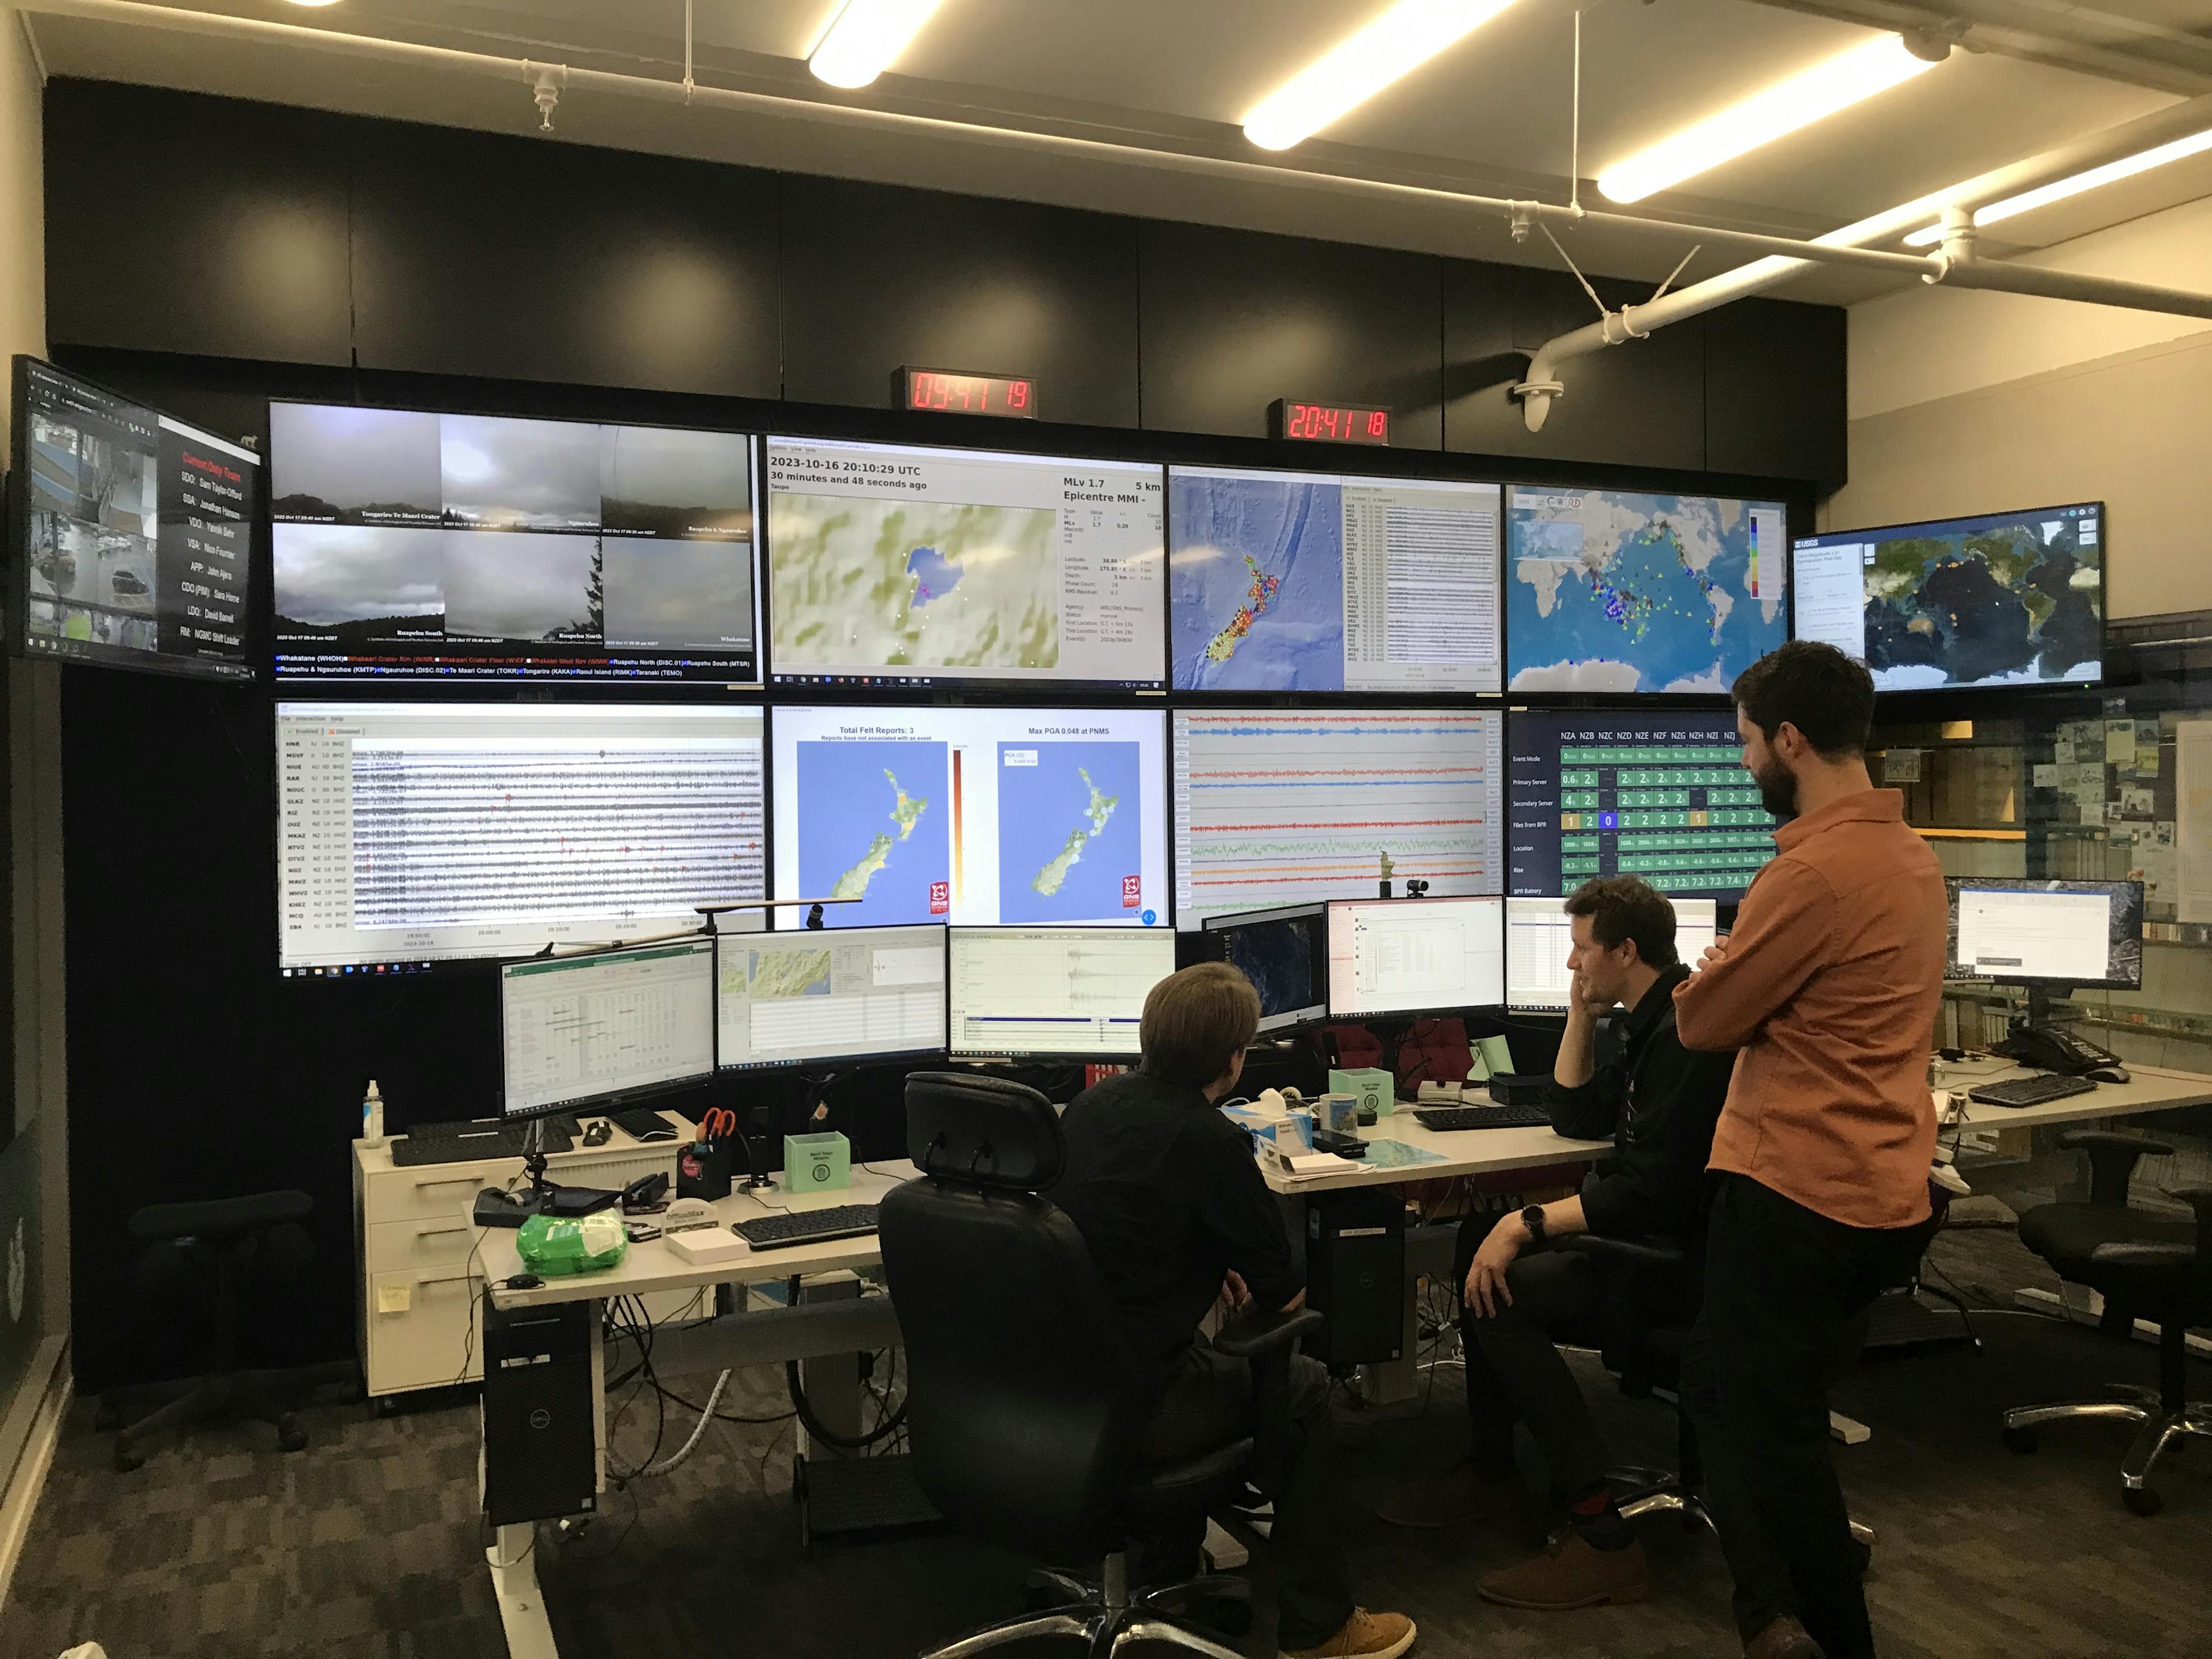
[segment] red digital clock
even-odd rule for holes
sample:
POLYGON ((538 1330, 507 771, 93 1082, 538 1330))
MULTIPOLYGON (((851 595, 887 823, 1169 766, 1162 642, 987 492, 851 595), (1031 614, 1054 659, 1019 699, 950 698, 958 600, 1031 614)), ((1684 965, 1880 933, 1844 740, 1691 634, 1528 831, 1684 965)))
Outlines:
POLYGON ((1037 384, 1030 378, 973 374, 907 367, 901 368, 897 392, 900 406, 908 410, 986 415, 1003 417, 1037 419, 1037 384))
POLYGON ((1389 446, 1391 410, 1383 406, 1347 404, 1284 398, 1271 405, 1273 435, 1280 439, 1389 446))

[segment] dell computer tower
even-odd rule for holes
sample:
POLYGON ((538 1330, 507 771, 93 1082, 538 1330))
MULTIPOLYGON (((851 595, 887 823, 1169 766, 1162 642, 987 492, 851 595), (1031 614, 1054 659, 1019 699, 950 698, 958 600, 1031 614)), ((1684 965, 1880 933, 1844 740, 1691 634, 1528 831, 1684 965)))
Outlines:
POLYGON ((597 1505, 597 1463, 589 1322, 595 1305, 583 1301, 501 1312, 487 1299, 483 1309, 484 1500, 489 1518, 495 1526, 592 1513, 597 1505))
POLYGON ((1327 1316, 1322 1329, 1304 1342, 1304 1350, 1335 1370, 1398 1360, 1404 1352, 1405 1202, 1395 1188, 1356 1188, 1312 1195, 1307 1201, 1306 1267, 1309 1304, 1327 1316))

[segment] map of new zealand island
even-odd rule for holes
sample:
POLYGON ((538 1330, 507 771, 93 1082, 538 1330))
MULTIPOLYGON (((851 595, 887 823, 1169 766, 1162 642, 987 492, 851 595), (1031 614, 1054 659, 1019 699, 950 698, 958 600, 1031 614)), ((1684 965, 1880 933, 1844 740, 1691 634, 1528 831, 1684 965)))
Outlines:
POLYGON ((951 879, 948 744, 933 741, 813 741, 797 744, 801 896, 858 899, 860 902, 838 906, 825 917, 830 926, 883 926, 946 920, 930 912, 930 886, 951 879))
POLYGON ((999 744, 1000 920, 1006 924, 1110 922, 1136 920, 1139 907, 1128 903, 1128 882, 1142 870, 1139 745, 1134 742, 1036 741, 999 744))

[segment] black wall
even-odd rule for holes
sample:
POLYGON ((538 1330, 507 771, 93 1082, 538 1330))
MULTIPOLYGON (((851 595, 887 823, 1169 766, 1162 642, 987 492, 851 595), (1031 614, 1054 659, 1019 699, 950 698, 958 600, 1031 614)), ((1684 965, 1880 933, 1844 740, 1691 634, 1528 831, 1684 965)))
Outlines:
MULTIPOLYGON (((969 422, 891 412, 890 377, 902 363, 1032 374, 1049 422, 1018 433, 1024 445, 1171 461, 1284 461, 1264 435, 1267 403, 1287 394, 1387 403, 1400 411, 1397 449, 1297 462, 1399 472, 1710 491, 1785 499, 1800 522, 1844 477, 1844 316, 1838 310, 1753 300, 1576 364, 1543 434, 1529 434, 1506 393, 1530 347, 1588 319, 1589 301, 1565 274, 404 125, 102 83, 55 81, 46 90, 49 341, 58 362, 215 430, 263 441, 270 397, 967 442, 1002 441, 969 422)), ((496 1091, 494 979, 481 969, 379 981, 285 981, 277 975, 271 693, 74 667, 64 680, 75 1334, 78 1376, 90 1389, 191 1364, 131 1303, 123 1218, 143 1203, 296 1185, 315 1197, 322 1271, 296 1320, 251 1333, 271 1360, 336 1355, 350 1348, 355 1288, 348 1160, 364 1081, 380 1080, 394 1125, 486 1113, 496 1091)), ((864 1158, 900 1149, 895 1076, 858 1079, 843 1108, 864 1158)))

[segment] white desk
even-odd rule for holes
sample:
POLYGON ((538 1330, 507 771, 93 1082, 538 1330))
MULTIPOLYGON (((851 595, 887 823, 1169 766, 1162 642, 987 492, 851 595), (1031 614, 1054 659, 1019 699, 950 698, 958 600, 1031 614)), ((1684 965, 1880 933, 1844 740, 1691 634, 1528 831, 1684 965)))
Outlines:
MULTIPOLYGON (((1268 1186, 1278 1194, 1300 1197, 1349 1188, 1394 1184, 1467 1175, 1508 1172, 1557 1164, 1586 1162, 1612 1154, 1613 1142, 1571 1139, 1547 1127, 1498 1128, 1443 1132, 1427 1129, 1412 1114, 1414 1108, 1401 1105, 1393 1115, 1357 1132, 1365 1140, 1392 1139, 1440 1156, 1443 1161, 1408 1167, 1384 1167, 1358 1160, 1342 1160, 1343 1169, 1316 1176, 1288 1176, 1275 1168, 1262 1165, 1268 1186)), ((1488 1098, 1485 1090, 1468 1103, 1483 1104, 1488 1098)))
MULTIPOLYGON (((2124 1085, 2100 1084, 2093 1091, 2035 1106, 2014 1109, 1969 1101, 1965 1120, 1967 1127, 2010 1128, 2093 1121, 2116 1116, 2160 1111, 2212 1103, 2212 1076, 2148 1066, 2130 1066, 2130 1082, 2124 1085)), ((1951 1066, 1942 1087, 1962 1091, 1987 1082, 2033 1074, 2022 1067, 1969 1072, 1951 1066)))

